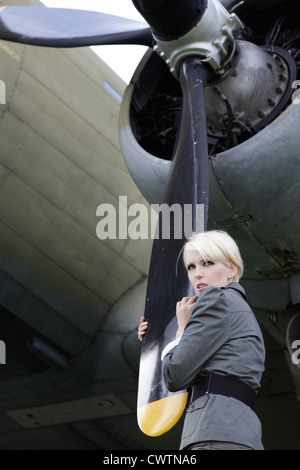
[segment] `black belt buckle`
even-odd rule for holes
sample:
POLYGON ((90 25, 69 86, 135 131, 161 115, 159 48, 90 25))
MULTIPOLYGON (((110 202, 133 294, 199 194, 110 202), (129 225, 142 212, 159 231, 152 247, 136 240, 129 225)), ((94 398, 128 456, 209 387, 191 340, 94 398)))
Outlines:
POLYGON ((190 390, 189 397, 188 407, 198 398, 205 395, 209 395, 210 393, 210 387, 212 374, 210 374, 210 375, 202 377, 195 383, 190 386, 190 390))

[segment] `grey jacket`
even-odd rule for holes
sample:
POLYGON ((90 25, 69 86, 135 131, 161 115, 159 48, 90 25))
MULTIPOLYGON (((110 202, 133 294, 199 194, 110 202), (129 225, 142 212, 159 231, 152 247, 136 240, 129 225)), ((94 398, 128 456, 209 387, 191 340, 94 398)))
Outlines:
MULTIPOLYGON (((191 317, 187 324, 183 335, 178 344, 167 352, 163 360, 163 375, 167 388, 173 392, 185 389, 195 382, 203 375, 211 374, 232 375, 239 378, 255 389, 259 388, 262 374, 264 369, 265 351, 262 334, 256 318, 246 301, 245 292, 242 286, 237 283, 232 283, 223 288, 208 287, 199 295, 191 317)), ((261 423, 252 409, 237 399, 215 394, 209 394, 197 399, 187 408, 181 440, 180 448, 183 449, 195 443, 210 440, 232 442, 245 445, 255 449, 263 449, 261 438, 261 423)))

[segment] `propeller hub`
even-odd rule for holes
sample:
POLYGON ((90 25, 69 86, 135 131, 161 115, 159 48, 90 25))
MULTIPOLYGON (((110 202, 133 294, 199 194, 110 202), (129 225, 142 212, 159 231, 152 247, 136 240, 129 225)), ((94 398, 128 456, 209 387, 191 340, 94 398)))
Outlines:
POLYGON ((234 132, 238 135, 247 127, 254 130, 270 116, 274 117, 274 113, 281 104, 286 92, 291 88, 291 72, 285 60, 273 49, 269 51, 248 42, 237 40, 236 45, 236 51, 226 70, 212 80, 206 90, 208 129, 209 135, 216 137, 224 137, 228 130, 228 121, 230 117, 227 109, 229 104, 231 111, 232 127, 234 132))
POLYGON ((218 0, 208 0, 207 7, 197 24, 192 27, 189 31, 177 39, 169 41, 162 40, 154 35, 156 42, 154 49, 167 64, 175 77, 179 78, 180 63, 189 56, 198 56, 200 61, 207 62, 215 71, 223 68, 229 61, 234 51, 234 46, 235 38, 239 32, 243 28, 243 24, 235 14, 230 14, 218 0))

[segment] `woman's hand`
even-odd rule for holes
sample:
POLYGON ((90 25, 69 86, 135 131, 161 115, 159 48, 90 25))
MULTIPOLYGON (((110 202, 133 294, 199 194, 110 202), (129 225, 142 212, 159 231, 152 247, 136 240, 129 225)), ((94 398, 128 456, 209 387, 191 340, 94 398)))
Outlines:
POLYGON ((193 309, 195 305, 197 299, 197 295, 196 295, 192 297, 184 297, 181 301, 177 302, 176 309, 176 314, 177 318, 178 328, 176 335, 176 338, 180 338, 182 335, 186 325, 192 314, 193 309))
POLYGON ((140 324, 138 328, 138 338, 141 342, 143 338, 147 330, 149 325, 147 321, 144 320, 146 319, 142 316, 140 320, 140 324))
MULTIPOLYGON (((182 336, 184 330, 187 323, 190 318, 196 301, 198 297, 196 295, 192 297, 184 297, 181 301, 177 302, 176 308, 176 312, 178 327, 176 338, 178 338, 182 336)), ((142 316, 140 320, 140 326, 139 324, 137 335, 141 342, 149 326, 148 320, 147 322, 143 316, 142 316)))

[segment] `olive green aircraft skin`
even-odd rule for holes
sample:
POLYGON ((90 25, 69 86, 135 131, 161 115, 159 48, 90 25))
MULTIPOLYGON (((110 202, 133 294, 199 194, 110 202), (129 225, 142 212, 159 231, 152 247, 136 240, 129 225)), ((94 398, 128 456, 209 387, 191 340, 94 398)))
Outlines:
MULTIPOLYGON (((122 97, 126 84, 89 49, 59 49, 30 46, 0 41, 0 79, 5 85, 5 92, 2 96, 0 128, 1 141, 0 162, 0 260, 2 324, 0 338, 6 344, 6 363, 0 368, 1 386, 1 449, 29 448, 90 449, 140 446, 136 422, 136 380, 140 345, 134 332, 140 319, 151 248, 150 240, 100 240, 95 231, 100 218, 96 216, 97 207, 104 203, 117 207, 120 195, 127 196, 128 205, 135 203, 148 204, 132 181, 120 152, 118 132, 118 118, 120 103, 108 90, 108 84, 122 97), (43 340, 67 356, 69 363, 67 370, 55 369, 34 356, 27 348, 33 337, 43 340), (90 421, 91 413, 80 415, 82 407, 76 400, 100 398, 104 422, 90 421), (64 424, 67 419, 60 409, 49 409, 50 418, 44 418, 48 405, 67 401, 73 408, 72 425, 64 424), (28 420, 26 409, 41 406, 40 415, 28 420), (129 425, 133 428, 131 435, 123 439, 117 436, 127 433, 129 425), (111 415, 118 428, 114 431, 114 423, 108 424, 111 415)), ((6 1, 5 5, 39 5, 37 1, 6 1)), ((97 404, 96 418, 100 408, 97 404)))

